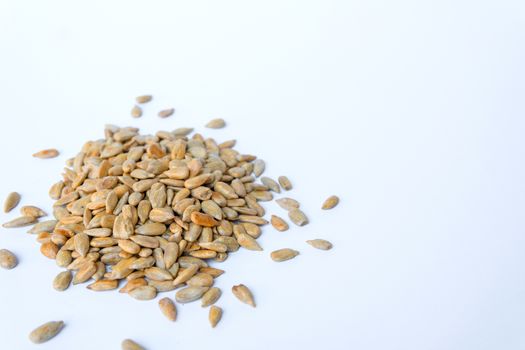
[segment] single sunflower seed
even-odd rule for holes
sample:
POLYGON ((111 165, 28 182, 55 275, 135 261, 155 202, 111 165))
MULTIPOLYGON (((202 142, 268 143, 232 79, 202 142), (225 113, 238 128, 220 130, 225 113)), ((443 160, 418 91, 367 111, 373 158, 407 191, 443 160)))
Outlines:
POLYGON ((308 219, 304 213, 301 210, 297 209, 293 209, 288 213, 291 221, 295 224, 299 226, 303 226, 307 224, 308 223, 308 219))
POLYGON ((277 250, 271 253, 271 256, 272 260, 277 262, 281 262, 292 259, 298 255, 299 255, 299 252, 295 250, 286 248, 284 249, 277 250))
POLYGON ((313 247, 317 249, 324 250, 328 250, 332 249, 333 246, 332 243, 326 240, 322 239, 315 239, 311 240, 307 240, 306 242, 313 247))
POLYGON ((271 223, 274 228, 281 232, 285 231, 289 229, 289 225, 281 217, 274 215, 272 215, 271 218, 271 223))
POLYGON ((33 154, 33 157, 43 159, 56 158, 59 154, 58 150, 54 149, 44 149, 46 150, 42 150, 33 154))
POLYGON ((122 342, 121 346, 122 350, 146 350, 143 347, 134 341, 130 339, 126 339, 122 342))
POLYGON ((65 271, 61 272, 54 278, 53 283, 53 288, 58 291, 62 291, 66 290, 70 286, 73 276, 71 272, 72 271, 65 271))
POLYGON ((36 344, 40 344, 48 341, 57 335, 64 327, 64 321, 51 321, 40 326, 34 330, 29 334, 30 341, 36 344))
POLYGON ((216 302, 217 302, 221 295, 221 291, 218 287, 213 287, 208 290, 202 297, 201 301, 201 305, 202 307, 206 307, 212 305, 216 302))
POLYGON ((182 303, 187 303, 195 301, 201 298, 205 292, 210 288, 207 287, 186 287, 186 288, 179 290, 176 294, 176 298, 177 302, 182 303))
POLYGON ((278 179, 278 181, 282 188, 287 191, 291 190, 293 187, 291 181, 287 178, 289 177, 283 176, 279 176, 278 179))
POLYGON ((215 129, 219 129, 225 127, 226 124, 224 120, 220 118, 216 118, 218 119, 213 119, 206 124, 205 126, 208 128, 215 129))
POLYGON ((1 268, 10 270, 16 267, 18 263, 18 261, 15 255, 10 251, 6 249, 1 249, 0 252, 0 266, 1 268))
POLYGON ((37 221, 37 218, 30 216, 22 216, 17 218, 3 224, 2 226, 5 228, 17 228, 31 225, 37 221))
POLYGON ((7 213, 11 211, 13 209, 19 204, 21 197, 19 193, 15 192, 11 192, 7 197, 4 203, 4 212, 7 213))
POLYGON ((139 96, 135 97, 136 103, 141 104, 146 103, 151 101, 153 97, 150 95, 141 95, 139 96))
POLYGON ((222 317, 222 310, 221 308, 214 305, 210 307, 209 314, 209 321, 213 329, 214 329, 219 322, 222 317))
POLYGON ((159 306, 161 311, 166 318, 171 321, 175 321, 177 316, 176 306, 172 300, 166 297, 159 300, 159 306))
POLYGON ((131 116, 134 118, 140 118, 142 115, 142 110, 139 106, 135 105, 131 110, 131 116))
POLYGON ((170 109, 165 109, 160 111, 158 114, 159 117, 161 118, 165 118, 169 117, 174 114, 175 110, 174 108, 168 108, 170 109))
POLYGON ((323 210, 328 210, 333 208, 338 205, 339 201, 339 197, 334 195, 326 199, 323 204, 322 207, 323 210))

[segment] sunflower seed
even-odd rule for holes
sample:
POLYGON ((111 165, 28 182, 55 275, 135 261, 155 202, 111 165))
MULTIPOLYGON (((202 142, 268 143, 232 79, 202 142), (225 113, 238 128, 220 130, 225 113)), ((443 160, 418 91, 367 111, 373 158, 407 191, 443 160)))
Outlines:
POLYGON ((136 102, 140 104, 146 103, 151 101, 153 97, 150 95, 140 95, 135 98, 136 102))
POLYGON ((55 278, 53 282, 53 288, 58 291, 63 291, 67 289, 70 285, 73 277, 71 272, 69 271, 63 271, 58 274, 55 278))
POLYGON ((159 300, 159 306, 162 312, 166 318, 171 321, 175 321, 176 319, 177 313, 176 308, 174 302, 170 299, 166 297, 159 300))
POLYGON ((56 157, 60 154, 59 153, 56 149, 47 149, 35 153, 34 152, 33 157, 43 159, 55 158, 56 157))
POLYGON ((103 291, 114 290, 114 289, 118 288, 118 280, 105 280, 101 279, 87 286, 88 289, 95 291, 103 291))
POLYGON ((254 301, 253 296, 251 292, 245 285, 241 284, 232 287, 232 291, 235 296, 242 302, 251 306, 255 308, 256 306, 255 302, 254 301))
POLYGON ((132 340, 128 339, 127 339, 123 341, 121 345, 122 350, 145 350, 144 348, 132 340))
MULTIPOLYGON (((7 197, 4 203, 4 212, 7 213, 9 212, 16 207, 19 203, 21 198, 20 194, 16 192, 11 192, 7 197)), ((25 216, 24 212, 22 214, 25 216)))
POLYGON ((23 216, 33 216, 31 217, 39 218, 47 215, 43 210, 37 207, 33 206, 24 206, 22 207, 21 207, 20 211, 23 216))
POLYGON ((333 246, 331 242, 321 239, 316 239, 312 240, 307 240, 306 242, 313 247, 317 249, 324 250, 330 250, 333 246))
POLYGON ((34 217, 30 216, 22 216, 17 218, 3 224, 2 226, 5 228, 17 228, 21 227, 28 226, 36 222, 38 220, 34 217))
POLYGON ((128 293, 129 295, 138 300, 151 300, 155 298, 157 294, 157 290, 154 287, 150 286, 140 286, 136 288, 135 288, 128 293))
POLYGON ((215 328, 222 316, 222 309, 219 307, 215 306, 211 306, 209 313, 209 321, 213 329, 214 328, 215 328))
POLYGON ((258 159, 254 161, 254 167, 253 172, 256 177, 259 177, 264 172, 265 168, 265 163, 263 160, 259 159, 258 159))
POLYGON ((276 182, 272 179, 268 177, 261 177, 261 179, 260 179, 264 186, 268 187, 271 191, 278 193, 282 192, 281 191, 278 183, 276 182))
POLYGON ((210 288, 207 287, 187 287, 180 290, 176 293, 176 301, 180 303, 189 303, 197 300, 201 298, 205 292, 210 288))
POLYGON ((277 199, 276 202, 280 207, 288 211, 290 211, 294 209, 298 209, 300 206, 299 202, 296 201, 296 200, 289 198, 279 198, 281 199, 277 199))
POLYGON ((304 213, 301 210, 297 209, 293 209, 288 213, 291 221, 295 224, 299 226, 303 226, 307 224, 308 223, 308 219, 304 213))
POLYGON ((160 111, 158 114, 159 117, 162 118, 166 118, 172 115, 175 111, 175 109, 173 108, 168 108, 170 109, 165 109, 160 111))
POLYGON ((279 176, 278 179, 278 181, 282 188, 287 191, 291 190, 293 187, 288 177, 284 176, 279 176))
POLYGON ((277 250, 271 253, 271 257, 273 261, 280 262, 281 262, 292 259, 298 255, 300 255, 298 251, 286 248, 284 249, 277 250))
POLYGON ((284 231, 288 230, 289 226, 288 225, 283 219, 278 216, 274 215, 272 215, 271 219, 271 223, 273 227, 279 231, 284 231))
POLYGON ((219 118, 209 121, 205 126, 208 128, 215 129, 219 129, 224 127, 226 124, 224 120, 219 118))
POLYGON ((57 335, 64 327, 64 321, 52 321, 42 325, 31 332, 29 336, 30 341, 36 344, 40 344, 48 341, 57 335))
POLYGON ((202 307, 206 307, 212 305, 216 302, 217 302, 221 295, 221 291, 218 287, 213 287, 208 290, 202 297, 201 301, 201 305, 202 307))
POLYGON ((5 249, 1 249, 0 252, 0 266, 1 268, 10 270, 16 267, 18 263, 18 261, 15 255, 10 251, 5 249))
POLYGON ((186 282, 198 272, 200 267, 197 265, 190 265, 190 266, 182 271, 179 271, 178 275, 177 276, 173 281, 173 285, 177 286, 178 285, 186 282))
POLYGON ((131 116, 134 118, 140 118, 142 115, 142 110, 139 106, 135 105, 131 110, 131 116))
POLYGON ((325 200, 322 206, 323 211, 324 210, 328 210, 334 208, 339 202, 339 197, 335 196, 331 196, 325 200))

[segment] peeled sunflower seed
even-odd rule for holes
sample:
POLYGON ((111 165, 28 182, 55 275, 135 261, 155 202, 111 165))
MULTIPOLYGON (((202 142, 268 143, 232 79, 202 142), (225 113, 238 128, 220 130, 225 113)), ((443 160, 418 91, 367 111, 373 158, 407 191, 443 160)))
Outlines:
POLYGON ((299 252, 295 250, 286 248, 284 249, 277 250, 271 253, 271 256, 272 260, 277 262, 281 262, 292 259, 298 255, 299 255, 299 252))
POLYGON ((144 348, 137 343, 132 340, 128 339, 126 339, 122 342, 121 346, 122 350, 145 350, 144 348))
POLYGON ((175 321, 176 319, 177 314, 176 309, 174 302, 170 299, 166 297, 159 300, 159 306, 162 313, 171 321, 175 321))
POLYGON ((288 230, 289 226, 288 225, 283 219, 278 216, 274 215, 272 215, 271 219, 271 223, 273 227, 279 231, 284 231, 288 230))
POLYGON ((205 125, 207 128, 216 129, 223 128, 225 125, 225 121, 222 119, 218 118, 210 121, 205 125))
POLYGON ((321 239, 316 239, 312 240, 307 240, 306 242, 313 247, 317 249, 324 250, 330 250, 333 246, 331 242, 321 239))
POLYGON ((251 292, 245 285, 241 284, 232 287, 232 291, 235 296, 242 302, 251 306, 255 308, 256 306, 255 302, 254 301, 253 296, 251 292))
POLYGON ((19 204, 21 197, 19 193, 15 192, 11 192, 7 197, 4 203, 4 212, 7 213, 9 212, 19 204))
POLYGON ((30 341, 36 344, 40 344, 46 342, 56 336, 64 327, 64 321, 52 321, 42 325, 31 332, 29 336, 30 341))
POLYGON ((176 298, 177 302, 182 303, 187 303, 195 301, 201 298, 205 292, 210 288, 207 287, 186 287, 186 288, 179 290, 176 294, 176 298))
POLYGON ((130 291, 129 290, 129 295, 138 300, 151 300, 155 298, 157 294, 157 290, 154 287, 150 286, 140 286, 130 291))
POLYGON ((168 108, 170 109, 161 110, 158 114, 159 117, 162 118, 166 118, 172 115, 175 111, 175 109, 173 108, 168 108))
POLYGON ((135 105, 131 110, 131 116, 134 118, 140 118, 142 115, 142 109, 138 106, 135 105))
POLYGON ((287 191, 292 189, 293 186, 288 178, 289 177, 283 176, 279 176, 278 179, 278 181, 282 188, 287 191))
POLYGON ((308 223, 308 219, 304 213, 301 210, 297 209, 293 209, 289 211, 289 217, 291 221, 295 224, 299 226, 303 226, 307 224, 308 223))
POLYGON ((326 199, 323 204, 322 207, 323 210, 328 210, 334 208, 339 202, 339 197, 338 197, 334 195, 326 199))
POLYGON ((15 255, 10 251, 6 249, 1 249, 0 252, 0 266, 1 268, 10 270, 16 267, 18 263, 18 261, 15 255))
POLYGON ((280 207, 288 211, 290 211, 294 209, 298 209, 300 206, 299 202, 296 201, 296 200, 289 198, 279 198, 281 199, 277 199, 276 202, 280 207))
POLYGON ((213 329, 214 328, 215 328, 222 316, 222 309, 219 307, 212 305, 209 312, 209 321, 213 329))
POLYGON ((73 277, 71 272, 69 271, 63 271, 56 276, 53 282, 53 288, 58 291, 63 291, 67 289, 70 285, 73 277))
POLYGON ((55 158, 56 157, 60 154, 59 153, 56 149, 47 149, 35 153, 34 152, 33 157, 43 159, 55 158))
POLYGON ((217 302, 221 295, 221 291, 218 287, 213 287, 208 290, 202 297, 201 301, 201 305, 202 307, 206 307, 212 305, 216 302, 217 302))
POLYGON ((20 208, 20 211, 23 216, 31 216, 37 218, 38 218, 48 215, 43 210, 35 206, 24 206, 20 208))
POLYGON ((135 98, 136 102, 140 104, 146 103, 151 101, 153 97, 150 95, 140 95, 135 98))
POLYGON ((22 216, 17 218, 3 224, 2 226, 5 228, 16 228, 21 227, 28 226, 36 222, 37 218, 30 216, 22 216))

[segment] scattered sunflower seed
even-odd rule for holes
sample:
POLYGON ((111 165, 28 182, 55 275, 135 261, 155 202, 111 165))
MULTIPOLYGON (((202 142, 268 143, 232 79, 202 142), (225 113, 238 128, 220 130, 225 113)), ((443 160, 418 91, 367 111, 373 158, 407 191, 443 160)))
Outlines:
POLYGON ((37 218, 44 217, 42 216, 47 216, 47 213, 45 212, 41 209, 35 206, 24 206, 22 207, 21 207, 20 211, 23 216, 31 216, 37 218))
POLYGON ((54 149, 47 149, 35 153, 34 152, 33 157, 43 159, 56 158, 59 154, 58 150, 54 149))
POLYGON ((138 104, 141 104, 146 103, 151 101, 153 97, 150 95, 139 95, 141 96, 137 96, 135 99, 138 104))
POLYGON ((166 297, 159 300, 159 306, 161 311, 164 315, 167 318, 171 321, 175 321, 176 319, 177 314, 176 309, 174 302, 170 299, 166 297))
POLYGON ((4 269, 8 269, 8 270, 12 269, 16 267, 18 263, 18 261, 15 255, 10 251, 6 249, 1 249, 0 252, 0 266, 4 269))
POLYGON ((288 230, 289 226, 288 225, 283 219, 278 216, 274 215, 272 215, 271 219, 271 223, 273 227, 279 231, 284 231, 288 230))
POLYGON ((235 296, 242 302, 251 306, 255 308, 256 306, 255 302, 254 301, 253 296, 251 292, 245 285, 241 284, 232 287, 232 291, 235 296))
POLYGON ((333 246, 331 242, 321 239, 316 239, 312 240, 307 240, 306 242, 313 247, 317 249, 324 250, 330 250, 333 246))
POLYGON ((339 202, 339 197, 338 197, 334 195, 326 199, 323 204, 322 207, 323 210, 328 210, 334 208, 339 202))
POLYGON ((122 350, 146 350, 142 346, 132 340, 128 339, 126 339, 122 342, 121 346, 122 350))
POLYGON ((289 217, 291 221, 295 224, 299 226, 303 226, 307 224, 308 223, 308 219, 304 213, 301 210, 297 209, 293 209, 289 211, 289 217))
POLYGON ((7 213, 11 211, 13 209, 19 204, 21 197, 19 193, 15 192, 11 192, 7 197, 4 203, 4 212, 7 213))
POLYGON ((36 344, 40 344, 48 341, 57 335, 64 327, 64 321, 52 321, 42 325, 31 332, 29 336, 30 341, 36 344))
POLYGON ((222 316, 222 310, 221 308, 214 305, 212 306, 211 307, 209 313, 209 321, 213 329, 214 328, 215 328, 222 316))
POLYGON ((209 121, 205 126, 208 128, 215 129, 219 129, 224 127, 226 125, 224 120, 219 118, 209 121))
POLYGON ((131 110, 131 116, 134 118, 140 118, 142 115, 142 109, 138 106, 135 105, 131 110))
POLYGON ((175 110, 174 108, 170 108, 170 109, 161 110, 158 114, 159 117, 161 118, 165 118, 169 117, 174 114, 175 110))
POLYGON ((34 217, 30 216, 22 216, 17 218, 3 224, 2 226, 5 228, 16 228, 21 227, 28 226, 36 222, 38 220, 34 217))
POLYGON ((282 188, 287 191, 291 190, 293 188, 292 184, 288 178, 289 177, 283 176, 279 176, 278 181, 282 188))
POLYGON ((73 277, 71 271, 63 271, 56 276, 53 282, 53 288, 58 291, 63 291, 67 289, 70 285, 73 277))
POLYGON ((271 256, 272 260, 277 262, 281 262, 292 259, 298 255, 299 255, 299 252, 295 250, 286 248, 284 249, 277 250, 271 253, 271 256))

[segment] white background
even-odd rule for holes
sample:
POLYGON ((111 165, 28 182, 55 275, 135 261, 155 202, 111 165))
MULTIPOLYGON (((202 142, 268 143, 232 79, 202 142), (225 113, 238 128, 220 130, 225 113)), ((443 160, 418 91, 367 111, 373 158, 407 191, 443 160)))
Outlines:
MULTIPOLYGON (((149 349, 363 349, 444 350, 523 349, 525 345, 525 171, 524 64, 525 3, 521 1, 416 0, 324 1, 20 1, 0 0, 0 143, 2 151, 0 198, 15 189, 23 195, 23 203, 52 208, 46 191, 58 178, 65 160, 75 155, 85 140, 100 138, 105 123, 140 126, 145 133, 188 125, 221 141, 236 137, 240 150, 266 159, 268 176, 288 175, 296 187, 289 195, 301 201, 312 224, 280 234, 268 226, 260 240, 264 253, 238 252, 222 265, 227 272, 216 283, 224 292, 219 304, 225 311, 222 322, 212 331, 200 303, 179 306, 179 320, 172 324, 161 316, 155 301, 142 303, 116 292, 94 293, 79 285, 61 294, 51 289, 51 280, 61 270, 39 253, 37 242, 22 229, 0 229, 0 246, 18 254, 21 264, 13 271, 0 270, 0 348, 4 350, 33 349, 26 336, 37 325, 62 318, 67 324, 61 335, 38 349, 118 349, 123 338, 133 338, 149 349), (259 307, 252 309, 234 300, 229 288, 241 282, 253 289, 259 307), (129 118, 134 96, 148 92, 156 96, 139 121, 129 118), (284 247, 297 248, 302 254, 293 261, 277 264, 268 259, 270 251, 284 247), (304 241, 316 237, 330 239, 336 247, 330 252, 313 251, 304 241), (60 158, 44 161, 31 158, 34 151, 55 146, 63 153, 60 158), (320 211, 320 204, 329 194, 340 194, 341 205, 331 212, 320 211), (217 132, 201 127, 213 117, 224 117, 229 127, 217 132), (171 105, 178 110, 173 117, 160 121, 155 112, 171 105)), ((266 206, 269 213, 286 214, 272 203, 266 206)), ((0 215, 3 222, 17 214, 0 215)))

